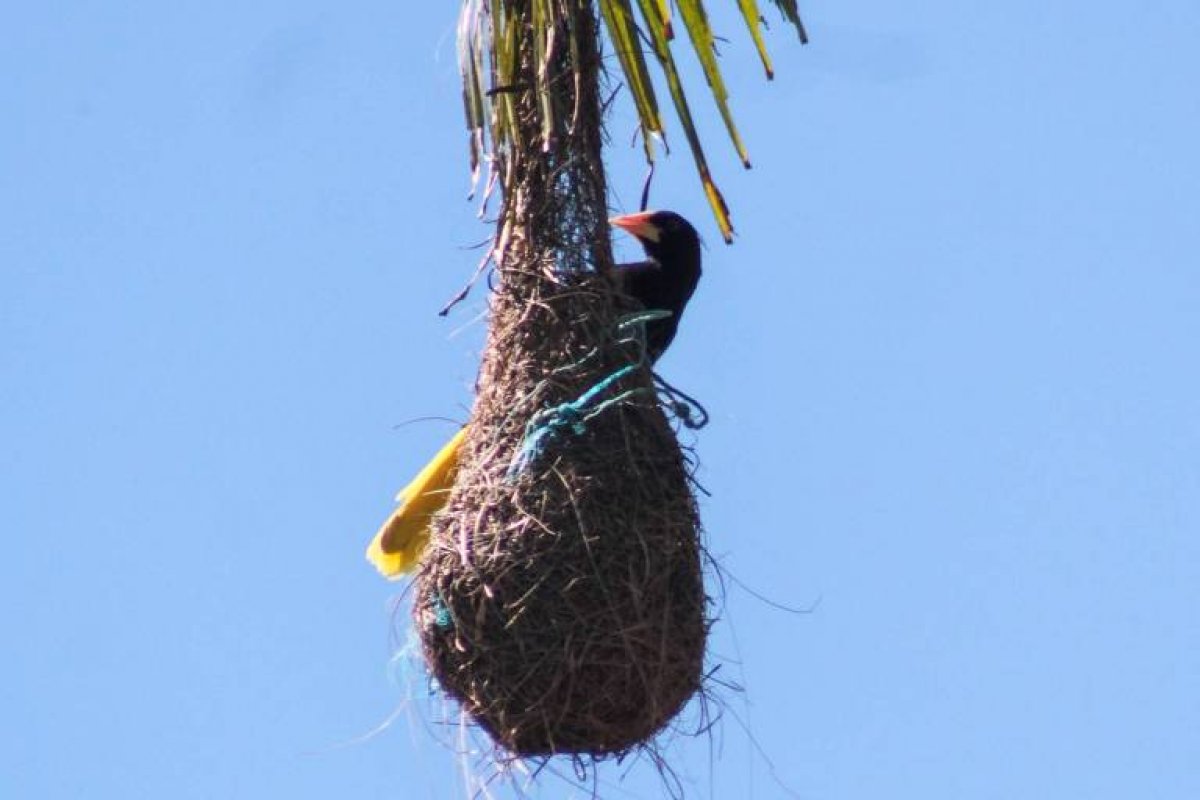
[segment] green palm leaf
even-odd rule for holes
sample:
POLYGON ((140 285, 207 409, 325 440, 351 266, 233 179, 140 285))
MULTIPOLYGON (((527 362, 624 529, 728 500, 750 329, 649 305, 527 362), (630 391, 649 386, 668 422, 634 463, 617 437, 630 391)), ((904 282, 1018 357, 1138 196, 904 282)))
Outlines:
POLYGON ((715 39, 701 0, 695 0, 680 4, 680 10, 694 48, 703 68, 706 79, 730 137, 744 166, 749 168, 750 164, 747 152, 734 123, 728 104, 728 94, 716 60, 715 39))
MULTIPOLYGON (((464 0, 459 27, 459 52, 464 108, 469 134, 469 153, 473 187, 478 185, 482 166, 493 167, 487 147, 504 152, 516 134, 516 91, 537 90, 542 135, 548 145, 560 113, 570 115, 570 109, 558 110, 543 70, 539 72, 534 88, 513 85, 518 61, 517 43, 520 24, 533 25, 535 57, 539 64, 547 64, 550 48, 565 46, 551 41, 555 30, 562 31, 558 0, 464 0)), ((637 0, 641 22, 635 19, 631 0, 596 0, 599 10, 638 115, 646 158, 652 164, 656 157, 654 140, 665 135, 661 114, 642 43, 646 40, 663 76, 689 147, 705 194, 724 240, 731 241, 733 231, 728 208, 713 179, 670 45, 674 37, 669 0, 637 0)), ((702 0, 675 0, 675 8, 683 21, 730 140, 744 166, 750 166, 747 150, 735 124, 715 48, 716 39, 702 0)), ((763 22, 757 0, 738 0, 739 9, 769 80, 774 76, 773 68, 762 34, 763 22)), ((795 0, 769 0, 797 31, 802 44, 808 40, 795 0)), ((575 52, 575 42, 564 43, 575 52)))
POLYGON ((681 80, 668 44, 665 20, 658 15, 657 4, 652 0, 638 0, 645 17, 653 48, 666 77, 671 96, 695 161, 699 177, 723 238, 728 242, 732 240, 732 227, 727 206, 711 175, 691 114, 681 80))
POLYGON ((662 134, 662 126, 651 78, 638 39, 637 30, 629 0, 599 0, 601 12, 635 103, 642 128, 644 144, 648 161, 654 161, 653 136, 662 134))
POLYGON ((756 0, 739 0, 739 5, 745 21, 763 65, 768 81, 774 78, 774 70, 762 35, 761 28, 762 18, 756 0))
POLYGON ((808 36, 800 16, 796 0, 771 0, 778 8, 787 21, 793 24, 796 29, 802 44, 807 44, 808 40, 808 36))

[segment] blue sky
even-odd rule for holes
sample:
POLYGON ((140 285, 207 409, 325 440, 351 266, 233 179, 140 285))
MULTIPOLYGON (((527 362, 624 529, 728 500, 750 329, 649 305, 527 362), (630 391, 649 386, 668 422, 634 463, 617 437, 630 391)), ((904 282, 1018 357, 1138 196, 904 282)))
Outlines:
MULTIPOLYGON (((765 83, 729 2, 716 13, 733 103, 756 168, 742 172, 699 94, 711 163, 733 209, 738 243, 720 244, 677 130, 652 198, 696 221, 708 242, 705 277, 662 373, 704 401, 714 420, 698 437, 709 542, 740 585, 811 614, 781 613, 734 584, 711 648, 746 695, 729 694, 715 742, 673 742, 669 751, 690 796, 776 798, 1200 797, 1200 276, 1200 93, 1200 5, 1178 3, 804 4, 813 43, 803 50, 778 22, 769 35, 779 77, 765 83)), ((414 672, 392 669, 394 585, 377 579, 361 554, 396 490, 454 428, 427 415, 465 419, 484 328, 479 291, 445 321, 435 313, 471 273, 487 230, 465 198, 468 183, 454 53, 455 4, 359 3, 340 9, 300 2, 25 4, 6 15, 0 96, 0 475, 9 547, 0 569, 6 656, 0 663, 0 794, 33 798, 468 798, 445 709, 414 672), (356 742, 403 705, 392 727, 356 742)), ((635 207, 642 177, 627 106, 610 121, 613 210, 635 207)), ((645 766, 603 772, 605 796, 660 797, 663 787, 645 766)), ((552 779, 533 796, 571 796, 552 779)))

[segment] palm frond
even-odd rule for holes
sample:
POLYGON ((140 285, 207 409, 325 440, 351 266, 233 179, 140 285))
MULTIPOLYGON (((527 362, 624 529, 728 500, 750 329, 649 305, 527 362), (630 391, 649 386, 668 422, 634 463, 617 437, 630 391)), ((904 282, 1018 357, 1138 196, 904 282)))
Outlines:
POLYGON ((808 35, 800 16, 796 0, 771 0, 772 3, 778 7, 784 18, 796 28, 799 37, 802 44, 808 44, 808 35))
POLYGON ((658 16, 655 0, 638 0, 642 11, 645 16, 652 46, 665 75, 672 99, 695 161, 698 174, 722 236, 727 242, 731 241, 733 232, 728 209, 723 197, 711 175, 702 146, 699 139, 678 71, 667 40, 665 20, 658 16))
MULTIPOLYGON (((629 0, 599 0, 602 16, 611 38, 627 84, 634 99, 642 129, 647 161, 654 162, 653 136, 662 136, 662 126, 651 78, 638 39, 638 32, 629 0)), ((647 0, 641 0, 644 11, 647 0)))
POLYGON ((680 5, 680 9, 693 46, 700 61, 709 87, 726 127, 727 131, 744 166, 749 168, 750 164, 747 152, 738 132, 728 105, 728 94, 716 59, 715 39, 708 21, 708 17, 701 0, 693 0, 680 5))
MULTIPOLYGON (((553 50, 565 46, 576 51, 576 43, 555 41, 563 32, 559 0, 464 0, 459 25, 459 53, 473 190, 478 186, 483 165, 488 168, 488 186, 492 184, 495 151, 504 152, 514 138, 517 123, 515 98, 518 92, 536 90, 544 147, 548 147, 563 113, 570 115, 571 109, 556 109, 554 93, 542 69, 536 76, 536 86, 516 86, 518 34, 522 24, 533 26, 535 57, 540 64, 547 64, 553 50)), ((655 141, 665 136, 660 109, 643 45, 645 41, 660 69, 696 165, 698 176, 723 238, 731 242, 733 231, 728 208, 713 178, 671 47, 674 34, 669 0, 636 0, 641 19, 635 19, 632 0, 595 0, 638 115, 646 160, 653 165, 657 157, 655 141)), ((749 156, 730 109, 728 92, 717 60, 716 41, 703 0, 673 0, 728 134, 742 165, 750 167, 749 156)), ((762 33, 763 21, 758 0, 738 0, 739 9, 769 80, 775 73, 762 33)), ((794 26, 802 43, 809 41, 795 0, 770 0, 787 22, 794 26)))
POLYGON ((464 113, 469 135, 469 160, 471 171, 472 193, 479 182, 481 163, 484 158, 486 145, 484 127, 487 123, 487 106, 485 80, 483 70, 483 44, 479 29, 479 18, 474 8, 475 3, 469 0, 464 5, 458 24, 458 44, 464 113))
POLYGON ((774 70, 761 32, 762 18, 756 0, 739 0, 739 5, 745 21, 763 65, 768 81, 774 78, 774 70))

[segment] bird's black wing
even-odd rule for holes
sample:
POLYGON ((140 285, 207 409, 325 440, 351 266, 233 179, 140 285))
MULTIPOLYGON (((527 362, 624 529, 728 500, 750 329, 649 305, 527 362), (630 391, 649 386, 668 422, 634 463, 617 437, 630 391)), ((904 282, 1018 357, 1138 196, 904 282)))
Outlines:
POLYGON ((638 293, 630 290, 629 286, 656 274, 661 274, 662 266, 658 261, 651 259, 645 261, 617 264, 611 272, 610 277, 617 288, 636 298, 638 293))
POLYGON ((647 356, 651 362, 657 361, 674 338, 682 306, 670 288, 671 276, 667 275, 660 261, 650 260, 617 265, 612 274, 615 287, 621 292, 635 301, 645 309, 671 312, 668 317, 647 322, 645 326, 645 336, 647 356))

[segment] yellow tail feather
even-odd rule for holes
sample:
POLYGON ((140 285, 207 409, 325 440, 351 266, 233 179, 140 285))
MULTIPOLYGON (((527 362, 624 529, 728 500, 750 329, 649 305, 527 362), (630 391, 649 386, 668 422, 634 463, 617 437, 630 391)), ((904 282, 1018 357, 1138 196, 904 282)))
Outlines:
POLYGON ((395 498, 399 505, 373 538, 367 549, 366 558, 387 578, 394 579, 415 568, 424 552, 429 539, 429 520, 447 501, 457 467, 459 452, 467 430, 464 426, 455 435, 395 498))

